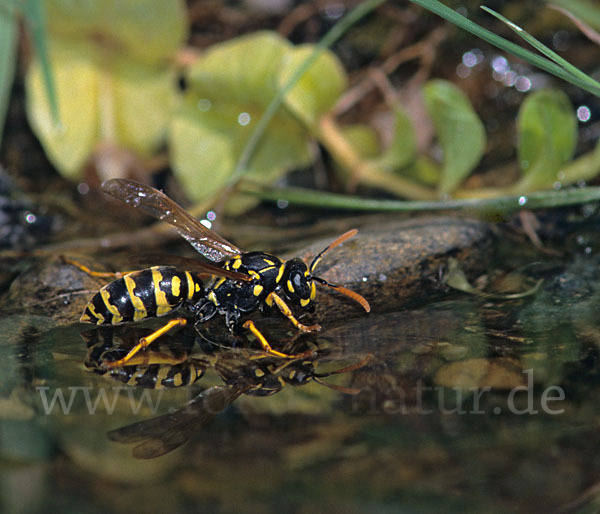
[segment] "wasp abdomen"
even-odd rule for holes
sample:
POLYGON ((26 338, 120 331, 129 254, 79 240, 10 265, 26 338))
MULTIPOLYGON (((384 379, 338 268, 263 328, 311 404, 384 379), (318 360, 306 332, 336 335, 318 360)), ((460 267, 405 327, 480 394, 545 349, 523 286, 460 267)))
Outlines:
POLYGON ((114 378, 129 385, 152 389, 174 388, 191 385, 201 378, 204 374, 206 365, 202 366, 194 362, 187 362, 175 365, 162 365, 156 364, 144 366, 126 366, 119 368, 112 369, 110 375, 114 378))
POLYGON ((177 271, 175 267, 165 266, 157 266, 131 273, 102 287, 98 293, 89 301, 79 321, 97 324, 110 324, 115 325, 127 322, 137 321, 150 317, 156 317, 168 314, 179 307, 186 301, 193 303, 197 302, 204 294, 203 282, 188 271, 177 271))

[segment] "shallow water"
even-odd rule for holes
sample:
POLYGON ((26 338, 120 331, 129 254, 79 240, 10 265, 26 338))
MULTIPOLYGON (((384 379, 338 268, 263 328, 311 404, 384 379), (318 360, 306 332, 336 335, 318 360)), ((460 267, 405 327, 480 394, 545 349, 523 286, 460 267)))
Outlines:
MULTIPOLYGON (((1 326, 8 339, 0 348, 3 513, 60 510, 64 512, 197 511, 233 512, 320 511, 356 512, 375 511, 538 512, 579 506, 593 500, 600 474, 597 387, 599 383, 596 257, 582 255, 567 265, 554 265, 529 273, 545 279, 536 295, 516 300, 489 299, 457 293, 412 310, 372 314, 328 325, 318 337, 302 336, 293 343, 316 349, 318 354, 303 365, 290 361, 282 369, 297 367, 296 384, 275 389, 283 381, 275 378, 267 397, 260 388, 226 395, 227 389, 258 383, 257 365, 277 374, 277 360, 256 359, 259 350, 211 347, 205 376, 188 388, 153 390, 129 387, 84 368, 87 350, 80 325, 44 330, 42 321, 33 332, 16 328, 33 324, 21 316, 4 317, 1 326), (312 380, 297 378, 355 365, 359 368, 319 379, 350 391, 332 389, 312 380), (226 386, 223 368, 237 373, 237 379, 226 386), (157 458, 139 459, 132 452, 145 458, 170 449, 169 444, 179 447, 157 458), (107 432, 116 430, 111 439, 136 439, 129 444, 108 439, 107 432), (127 432, 123 427, 146 420, 127 432)), ((278 333, 282 320, 262 320, 269 333, 278 333)), ((293 334, 284 330, 278 341, 293 334)))

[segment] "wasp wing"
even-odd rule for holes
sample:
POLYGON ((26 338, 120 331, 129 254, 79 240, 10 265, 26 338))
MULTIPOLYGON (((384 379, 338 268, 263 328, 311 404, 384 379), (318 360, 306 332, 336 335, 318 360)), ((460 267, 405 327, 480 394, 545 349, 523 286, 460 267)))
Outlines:
POLYGON ((194 432, 206 424, 227 407, 245 390, 237 387, 230 387, 214 386, 204 391, 191 401, 183 408, 171 413, 136 423, 108 432, 108 438, 113 441, 123 443, 140 443, 133 448, 133 456, 139 459, 146 459, 155 458, 167 454, 180 446, 188 440, 194 432))
POLYGON ((149 186, 127 179, 111 179, 101 184, 104 192, 123 202, 173 226, 195 249, 209 260, 217 262, 237 254, 241 253, 237 247, 203 225, 180 206, 163 193, 149 186))
POLYGON ((169 254, 144 254, 140 256, 132 256, 131 260, 137 264, 146 265, 150 264, 155 265, 157 264, 176 267, 182 270, 186 270, 197 274, 201 279, 210 276, 220 276, 237 281, 252 281, 252 276, 242 273, 225 269, 217 265, 195 259, 188 258, 169 254))

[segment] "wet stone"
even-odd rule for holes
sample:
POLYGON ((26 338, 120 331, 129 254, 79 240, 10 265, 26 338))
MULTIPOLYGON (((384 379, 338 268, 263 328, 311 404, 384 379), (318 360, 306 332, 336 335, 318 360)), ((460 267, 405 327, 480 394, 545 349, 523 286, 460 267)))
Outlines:
MULTIPOLYGON (((449 258, 458 259, 468 277, 475 277, 486 268, 492 249, 492 237, 488 225, 478 221, 448 218, 434 218, 413 220, 391 223, 381 227, 362 229, 355 237, 327 253, 317 269, 317 274, 332 283, 343 285, 366 297, 374 314, 408 306, 432 298, 448 291, 443 279, 449 258)), ((107 281, 90 277, 70 264, 66 264, 58 257, 36 262, 15 279, 0 302, 0 311, 36 314, 49 317, 61 325, 76 322, 90 297, 107 281)), ((342 295, 318 285, 315 318, 321 321, 363 316, 364 312, 361 307, 342 295)), ((296 255, 308 261, 332 240, 320 240, 296 255)), ((83 262, 96 270, 104 267, 88 259, 83 262)))
MULTIPOLYGON (((14 280, 5 294, 0 300, 0 311, 4 314, 24 314, 42 316, 53 320, 58 325, 77 322, 89 298, 105 283, 88 275, 71 265, 65 263, 59 256, 33 263, 14 280)), ((83 263, 94 266, 88 258, 83 263)), ((100 268, 96 263, 96 269, 100 268)))
MULTIPOLYGON (((386 224, 380 227, 362 229, 355 237, 327 253, 315 273, 328 281, 351 289, 364 296, 370 303, 372 312, 386 312, 428 300, 447 292, 444 276, 449 258, 457 259, 469 279, 475 278, 487 268, 491 256, 493 237, 488 224, 479 221, 453 218, 422 218, 386 224)), ((316 313, 318 319, 352 317, 361 315, 362 309, 347 298, 318 286, 316 313)), ((323 239, 297 254, 309 263, 313 256, 331 241, 323 239)))

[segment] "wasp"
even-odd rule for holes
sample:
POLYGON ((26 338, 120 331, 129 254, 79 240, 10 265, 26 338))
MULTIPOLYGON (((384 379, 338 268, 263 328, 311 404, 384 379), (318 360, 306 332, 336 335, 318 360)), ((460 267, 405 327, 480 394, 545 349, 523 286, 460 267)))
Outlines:
MULTIPOLYGON (((167 315, 182 308, 193 315, 195 327, 218 315, 223 316, 230 333, 239 333, 242 328, 249 330, 256 338, 266 353, 283 358, 299 358, 307 354, 287 354, 274 350, 250 318, 242 322, 242 317, 264 307, 275 307, 301 332, 316 332, 321 328, 318 324, 310 325, 302 324, 293 313, 292 307, 303 310, 311 310, 316 294, 315 284, 320 284, 347 296, 361 305, 366 312, 370 311, 369 302, 359 294, 344 287, 330 283, 314 274, 315 270, 325 253, 355 235, 357 230, 353 229, 340 236, 315 256, 309 265, 297 257, 286 261, 266 252, 244 252, 204 225, 162 192, 149 186, 128 179, 112 179, 103 183, 102 188, 105 193, 172 226, 203 256, 204 260, 169 256, 170 263, 136 271, 119 273, 95 272, 75 261, 67 260, 92 276, 112 276, 117 278, 100 289, 86 306, 79 321, 99 325, 118 325, 167 315)), ((122 358, 105 364, 110 368, 126 365, 137 353, 174 328, 188 324, 186 317, 178 316, 141 340, 122 358)))

